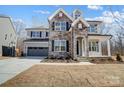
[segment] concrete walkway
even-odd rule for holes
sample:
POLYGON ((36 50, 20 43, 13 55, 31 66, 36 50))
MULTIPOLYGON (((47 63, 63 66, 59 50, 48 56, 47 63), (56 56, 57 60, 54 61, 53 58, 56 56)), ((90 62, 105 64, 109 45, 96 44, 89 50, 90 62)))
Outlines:
POLYGON ((24 58, 12 58, 1 60, 0 61, 0 84, 1 84, 8 80, 12 78, 18 74, 29 68, 34 65, 38 63, 41 63, 39 62, 45 58, 43 58, 39 57, 41 58, 36 57, 38 58, 32 57, 26 57, 24 58))

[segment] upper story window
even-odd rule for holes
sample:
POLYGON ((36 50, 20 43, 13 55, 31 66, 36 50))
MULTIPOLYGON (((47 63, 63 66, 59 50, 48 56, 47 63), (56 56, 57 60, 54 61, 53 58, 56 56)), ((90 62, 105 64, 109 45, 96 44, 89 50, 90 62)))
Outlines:
POLYGON ((90 25, 89 30, 89 32, 96 32, 96 26, 98 25, 90 25))
POLYGON ((32 35, 32 37, 40 37, 40 32, 34 32, 33 30, 32 35))
POLYGON ((5 41, 7 38, 7 34, 5 34, 5 41))
POLYGON ((55 22, 55 30, 58 31, 66 31, 66 22, 55 22))
POLYGON ((31 37, 36 38, 47 38, 49 34, 48 32, 42 31, 32 31, 31 33, 31 37))
POLYGON ((48 37, 48 32, 43 32, 45 31, 41 32, 41 38, 45 38, 48 37))

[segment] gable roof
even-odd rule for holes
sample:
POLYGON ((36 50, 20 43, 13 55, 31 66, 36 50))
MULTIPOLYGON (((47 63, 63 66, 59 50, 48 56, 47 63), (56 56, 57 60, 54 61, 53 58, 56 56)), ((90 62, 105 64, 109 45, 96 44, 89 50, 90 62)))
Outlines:
POLYGON ((73 28, 75 25, 76 24, 80 21, 87 27, 89 27, 89 23, 88 25, 87 21, 86 21, 82 18, 81 17, 77 18, 77 19, 73 21, 72 26, 73 28))
POLYGON ((24 30, 43 30, 48 31, 50 29, 48 27, 44 27, 41 26, 37 27, 27 28, 24 30))
POLYGON ((52 14, 48 19, 48 20, 52 20, 53 17, 57 15, 56 14, 60 13, 58 12, 63 12, 69 19, 73 21, 73 18, 69 15, 61 8, 60 8, 52 14))

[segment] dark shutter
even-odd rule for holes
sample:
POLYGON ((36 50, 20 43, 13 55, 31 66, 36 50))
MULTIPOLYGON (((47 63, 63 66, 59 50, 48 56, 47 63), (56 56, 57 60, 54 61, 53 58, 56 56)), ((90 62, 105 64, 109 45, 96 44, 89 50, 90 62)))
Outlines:
POLYGON ((69 52, 69 41, 67 39, 66 44, 66 51, 69 52))
POLYGON ((31 32, 31 38, 32 36, 32 30, 31 32))
POLYGON ((69 28, 69 24, 70 23, 66 22, 66 29, 68 32, 69 28))
POLYGON ((52 51, 54 51, 54 40, 52 40, 52 51))
POLYGON ((46 37, 48 37, 48 32, 46 32, 46 37))
POLYGON ((42 32, 40 32, 40 37, 42 37, 42 32))
POLYGON ((52 25, 52 29, 54 32, 55 26, 55 22, 53 22, 52 25))

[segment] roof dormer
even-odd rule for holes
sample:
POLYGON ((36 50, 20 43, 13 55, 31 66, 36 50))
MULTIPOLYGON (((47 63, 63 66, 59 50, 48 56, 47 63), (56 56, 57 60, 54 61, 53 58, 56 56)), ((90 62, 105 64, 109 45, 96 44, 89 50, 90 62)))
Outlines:
POLYGON ((82 12, 79 10, 77 9, 73 11, 73 18, 76 19, 80 17, 82 17, 82 12))

